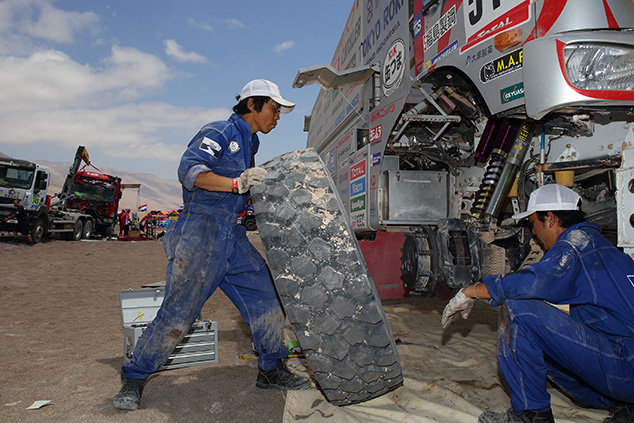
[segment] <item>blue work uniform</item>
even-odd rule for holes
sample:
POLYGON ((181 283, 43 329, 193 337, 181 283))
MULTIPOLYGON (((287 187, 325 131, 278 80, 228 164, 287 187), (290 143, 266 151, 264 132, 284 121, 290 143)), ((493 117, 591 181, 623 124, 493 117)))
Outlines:
POLYGON ((494 306, 502 305, 498 341, 498 359, 501 371, 512 392, 512 405, 518 415, 525 410, 544 411, 550 409, 550 397, 546 390, 547 377, 575 400, 590 406, 608 406, 612 401, 634 402, 634 261, 616 248, 600 234, 600 227, 595 224, 583 222, 572 226, 560 235, 555 244, 540 261, 515 274, 504 277, 497 275, 483 278, 494 306), (570 315, 546 302, 559 305, 570 304, 570 315))
POLYGON ((226 121, 213 122, 203 127, 190 143, 180 162, 178 176, 183 188, 184 208, 177 221, 169 225, 163 240, 163 246, 168 258, 165 297, 155 319, 150 323, 137 343, 131 361, 122 367, 124 377, 132 379, 145 379, 160 368, 200 314, 203 305, 218 286, 235 305, 250 328, 254 344, 259 355, 258 366, 267 372, 276 368, 278 360, 287 357, 288 352, 283 343, 284 314, 266 263, 262 257, 249 241, 244 226, 236 224, 237 215, 245 209, 249 195, 210 191, 195 187, 194 182, 199 174, 210 171, 218 175, 233 178, 240 176, 246 169, 254 166, 254 156, 259 146, 259 140, 241 115, 234 114, 226 121))

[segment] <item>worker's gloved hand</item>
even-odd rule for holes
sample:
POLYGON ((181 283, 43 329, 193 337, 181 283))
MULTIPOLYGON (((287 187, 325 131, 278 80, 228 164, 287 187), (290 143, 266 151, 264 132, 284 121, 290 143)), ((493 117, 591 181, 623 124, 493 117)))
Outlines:
POLYGON ((467 319, 475 303, 476 299, 468 297, 460 290, 449 302, 445 308, 444 308, 441 320, 441 325, 443 329, 446 329, 454 319, 456 314, 459 313, 463 319, 467 319))
POLYGON ((242 194, 250 190, 251 185, 252 186, 261 184, 263 182, 267 172, 264 168, 258 167, 254 167, 246 170, 239 176, 237 181, 238 189, 238 193, 242 194))

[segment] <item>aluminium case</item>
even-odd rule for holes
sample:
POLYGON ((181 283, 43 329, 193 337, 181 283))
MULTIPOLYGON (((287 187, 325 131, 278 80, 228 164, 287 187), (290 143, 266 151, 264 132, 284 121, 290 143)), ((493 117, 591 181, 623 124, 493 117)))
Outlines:
MULTIPOLYGON (((124 353, 124 363, 130 362, 137 342, 149 324, 155 317, 163 301, 165 294, 165 288, 152 288, 154 289, 124 290, 120 291, 120 302, 124 341, 123 345, 124 353)), ((164 370, 187 367, 218 362, 218 349, 217 338, 218 330, 217 321, 203 320, 200 316, 192 325, 190 330, 175 348, 165 364, 158 371, 164 370)))

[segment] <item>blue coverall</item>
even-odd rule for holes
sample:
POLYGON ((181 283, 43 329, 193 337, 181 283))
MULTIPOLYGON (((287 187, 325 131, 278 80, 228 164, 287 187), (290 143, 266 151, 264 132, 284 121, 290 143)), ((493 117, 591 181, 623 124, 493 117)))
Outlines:
POLYGON ((198 317, 205 302, 218 286, 236 306, 250 328, 255 347, 259 355, 258 364, 261 369, 268 371, 275 369, 279 359, 287 358, 288 352, 283 343, 284 314, 272 280, 264 259, 248 240, 245 228, 235 223, 239 213, 245 209, 249 195, 209 191, 196 188, 193 184, 200 173, 211 171, 221 176, 235 178, 248 168, 254 166, 254 156, 260 146, 257 135, 252 135, 250 125, 238 114, 234 114, 226 121, 213 122, 203 127, 190 143, 180 162, 178 176, 183 188, 184 209, 176 222, 169 225, 163 240, 163 246, 168 258, 165 298, 155 318, 149 325, 137 343, 131 361, 122 367, 124 378, 146 379, 166 362, 170 354, 198 317))
POLYGON ((597 225, 584 222, 572 226, 560 235, 555 244, 540 261, 515 274, 504 277, 498 275, 485 277, 484 282, 492 299, 491 306, 502 305, 498 338, 498 359, 501 371, 512 392, 512 405, 518 415, 525 410, 544 411, 550 409, 550 395, 546 392, 547 377, 577 401, 592 406, 607 406, 613 401, 634 402, 634 261, 611 244, 602 236, 597 225), (570 315, 545 302, 556 304, 570 304, 570 315))

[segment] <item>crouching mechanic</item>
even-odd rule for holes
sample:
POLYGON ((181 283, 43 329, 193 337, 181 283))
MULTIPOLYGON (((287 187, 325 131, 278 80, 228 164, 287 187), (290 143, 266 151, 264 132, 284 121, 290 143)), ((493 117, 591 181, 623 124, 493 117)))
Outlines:
POLYGON ((545 253, 542 260, 517 273, 504 277, 498 275, 485 277, 484 281, 463 288, 448 304, 443 312, 441 324, 445 329, 458 313, 467 319, 476 299, 489 299, 492 306, 502 305, 498 333, 498 358, 500 370, 511 391, 512 407, 505 414, 486 411, 479 417, 479 423, 554 422, 547 390, 547 378, 576 402, 586 406, 609 407, 612 416, 605 418, 604 423, 634 422, 634 261, 616 248, 600 234, 600 226, 583 221, 583 214, 579 209, 580 198, 574 191, 559 185, 546 185, 531 193, 526 212, 512 216, 518 220, 528 217, 536 240, 545 253), (570 304, 569 315, 550 304, 570 304))
POLYGON ((283 342, 284 315, 270 274, 263 258, 248 240, 244 226, 235 223, 238 215, 247 205, 250 187, 263 182, 266 172, 263 168, 254 167, 254 156, 259 146, 258 132, 266 134, 275 128, 281 113, 290 113, 295 104, 282 98, 278 86, 270 81, 260 79, 251 81, 242 89, 229 120, 209 123, 192 139, 182 157, 178 170, 178 176, 183 188, 184 208, 177 221, 170 225, 163 240, 163 246, 168 258, 165 297, 156 317, 148 326, 136 345, 131 361, 122 367, 122 387, 114 401, 114 408, 132 410, 139 408, 141 396, 146 379, 166 362, 171 352, 189 330, 207 300, 217 288, 221 289, 239 310, 244 320, 250 327, 255 348, 259 354, 256 387, 265 390, 276 389, 287 390, 304 389, 310 386, 309 379, 292 374, 283 362, 289 353, 283 342))

